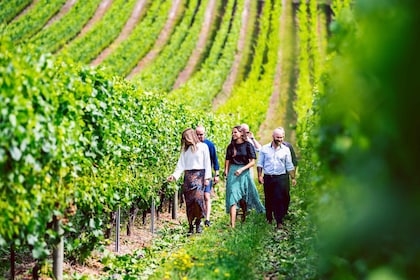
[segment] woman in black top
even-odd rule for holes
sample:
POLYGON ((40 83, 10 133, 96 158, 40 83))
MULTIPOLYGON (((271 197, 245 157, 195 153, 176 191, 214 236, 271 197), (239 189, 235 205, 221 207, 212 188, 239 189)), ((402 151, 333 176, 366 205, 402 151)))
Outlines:
POLYGON ((243 213, 242 218, 244 222, 247 210, 254 209, 260 213, 264 213, 265 209, 261 202, 254 182, 250 174, 250 169, 255 165, 256 154, 253 145, 248 141, 245 134, 240 126, 235 126, 232 131, 232 139, 226 150, 225 175, 227 177, 226 188, 226 212, 230 214, 230 224, 233 229, 235 226, 237 207, 241 206, 243 213))

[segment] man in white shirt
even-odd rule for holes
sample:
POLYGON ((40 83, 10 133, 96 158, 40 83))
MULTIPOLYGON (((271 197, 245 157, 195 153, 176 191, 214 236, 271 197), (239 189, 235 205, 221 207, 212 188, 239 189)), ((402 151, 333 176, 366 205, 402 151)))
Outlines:
POLYGON ((292 186, 296 185, 296 176, 291 154, 290 149, 282 143, 285 136, 285 132, 283 128, 278 128, 273 131, 272 138, 274 139, 270 143, 265 145, 260 149, 258 163, 257 162, 258 182, 264 185, 266 216, 267 220, 270 224, 272 223, 273 215, 277 223, 277 229, 281 229, 283 226, 283 219, 288 210, 290 199, 289 174, 292 179, 292 186))

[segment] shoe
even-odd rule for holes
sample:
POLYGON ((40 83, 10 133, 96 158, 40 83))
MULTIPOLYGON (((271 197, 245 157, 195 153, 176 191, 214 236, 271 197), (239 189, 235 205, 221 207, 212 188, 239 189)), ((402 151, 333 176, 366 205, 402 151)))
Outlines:
POLYGON ((281 223, 277 223, 276 229, 279 230, 283 229, 283 225, 281 223))
POLYGON ((196 225, 196 233, 202 233, 203 230, 202 229, 201 225, 196 225))
POLYGON ((209 227, 210 225, 210 221, 209 220, 205 220, 204 225, 205 223, 205 226, 209 227))
POLYGON ((266 221, 268 222, 268 224, 272 225, 273 221, 271 220, 266 221))
POLYGON ((190 224, 188 234, 193 234, 194 232, 194 227, 195 226, 191 225, 190 224))

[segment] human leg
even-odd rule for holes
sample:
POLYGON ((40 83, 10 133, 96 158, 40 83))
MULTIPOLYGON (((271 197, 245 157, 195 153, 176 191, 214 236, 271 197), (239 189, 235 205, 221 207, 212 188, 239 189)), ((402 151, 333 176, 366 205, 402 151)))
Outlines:
POLYGON ((235 228, 236 214, 236 204, 235 204, 230 207, 230 224, 232 228, 235 228))
MULTIPOLYGON (((244 173, 237 177, 235 174, 236 170, 242 167, 242 165, 231 165, 230 168, 229 173, 227 177, 226 188, 226 212, 230 214, 230 223, 232 228, 234 228, 235 224, 237 211, 236 207, 241 199, 246 198, 246 185, 244 173)), ((248 176, 249 178, 249 173, 248 176)))
POLYGON ((197 222, 201 222, 201 218, 206 216, 206 209, 204 199, 204 170, 186 170, 184 176, 183 192, 184 194, 186 205, 186 212, 189 225, 189 233, 194 233, 194 225, 193 223, 195 218, 196 224, 196 232, 197 230, 197 222))
POLYGON ((267 222, 271 224, 273 219, 273 187, 269 178, 264 178, 264 192, 265 200, 266 216, 267 222))
POLYGON ((290 191, 289 180, 282 180, 282 186, 281 190, 282 192, 281 197, 280 212, 283 219, 287 214, 289 208, 290 202, 290 191))
POLYGON ((196 228, 196 233, 201 233, 202 231, 201 222, 201 218, 199 218, 197 217, 195 222, 196 228))
POLYGON ((273 195, 275 199, 274 204, 274 214, 278 227, 282 227, 283 219, 287 212, 288 207, 290 198, 289 197, 289 192, 288 181, 287 177, 278 177, 280 178, 275 178, 276 184, 274 188, 274 195, 273 195))
POLYGON ((188 233, 190 234, 194 233, 193 219, 191 217, 187 217, 189 225, 189 229, 188 233))
POLYGON ((255 209, 257 213, 264 213, 267 211, 266 210, 262 202, 261 202, 259 194, 256 186, 255 183, 246 171, 240 176, 243 176, 243 181, 245 194, 245 199, 247 206, 247 210, 255 209))
POLYGON ((210 225, 210 220, 211 204, 211 200, 210 193, 205 192, 204 195, 206 207, 206 214, 205 221, 205 225, 208 226, 210 225))
POLYGON ((240 207, 242 210, 242 217, 241 221, 244 222, 245 222, 246 218, 247 210, 247 204, 245 200, 243 199, 242 198, 239 202, 240 207))
POLYGON ((209 186, 206 186, 204 190, 204 197, 206 208, 205 224, 206 226, 210 226, 210 222, 211 204, 211 196, 212 182, 211 180, 209 186))

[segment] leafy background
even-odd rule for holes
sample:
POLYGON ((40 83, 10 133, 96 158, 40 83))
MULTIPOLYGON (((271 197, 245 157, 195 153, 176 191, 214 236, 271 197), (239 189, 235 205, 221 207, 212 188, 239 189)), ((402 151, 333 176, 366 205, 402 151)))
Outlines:
MULTIPOLYGON (((416 172, 419 149, 417 144, 418 72, 418 3, 414 1, 332 1, 333 19, 328 30, 317 32, 324 15, 318 13, 317 0, 294 6, 299 23, 296 27, 293 65, 286 74, 294 82, 291 90, 294 115, 290 128, 300 155, 299 187, 293 190, 293 201, 286 225, 288 232, 273 232, 258 215, 251 215, 246 223, 233 232, 227 230, 223 206, 215 204, 215 224, 201 236, 184 240, 183 228, 164 227, 152 245, 130 254, 120 256, 109 253, 102 258, 104 278, 115 276, 179 279, 218 279, 247 277, 253 279, 276 277, 280 279, 415 279, 419 273, 419 181, 416 172)), ((109 214, 119 205, 128 210, 134 201, 143 201, 146 207, 164 185, 162 175, 170 172, 177 157, 181 128, 204 123, 219 148, 227 145, 231 126, 243 120, 255 128, 262 124, 265 115, 259 109, 266 108, 274 79, 268 58, 277 57, 270 48, 278 43, 269 31, 276 31, 274 23, 255 42, 253 52, 263 55, 260 64, 256 58, 247 79, 237 85, 227 108, 213 113, 171 101, 164 90, 146 90, 143 85, 73 61, 69 57, 51 54, 25 41, 45 26, 44 14, 57 12, 62 2, 39 1, 45 8, 15 22, 10 15, 29 2, 19 1, 13 8, 9 1, 1 1, 2 31, 0 59, 0 114, 1 222, 0 235, 1 260, 8 273, 11 252, 29 255, 44 267, 41 274, 52 277, 49 257, 61 233, 52 227, 58 220, 64 232, 67 262, 84 263, 106 242, 104 232, 109 223, 109 214), (238 114, 231 108, 240 108, 238 114)), ((270 13, 263 14, 260 27, 265 27, 271 16, 278 15, 276 1, 270 2, 270 13)), ((68 278, 89 278, 75 273, 68 278)), ((174 191, 177 186, 170 186, 168 192, 174 191)), ((271 134, 266 129, 260 136, 271 134)), ((96 45, 89 48, 98 53, 96 45)))

